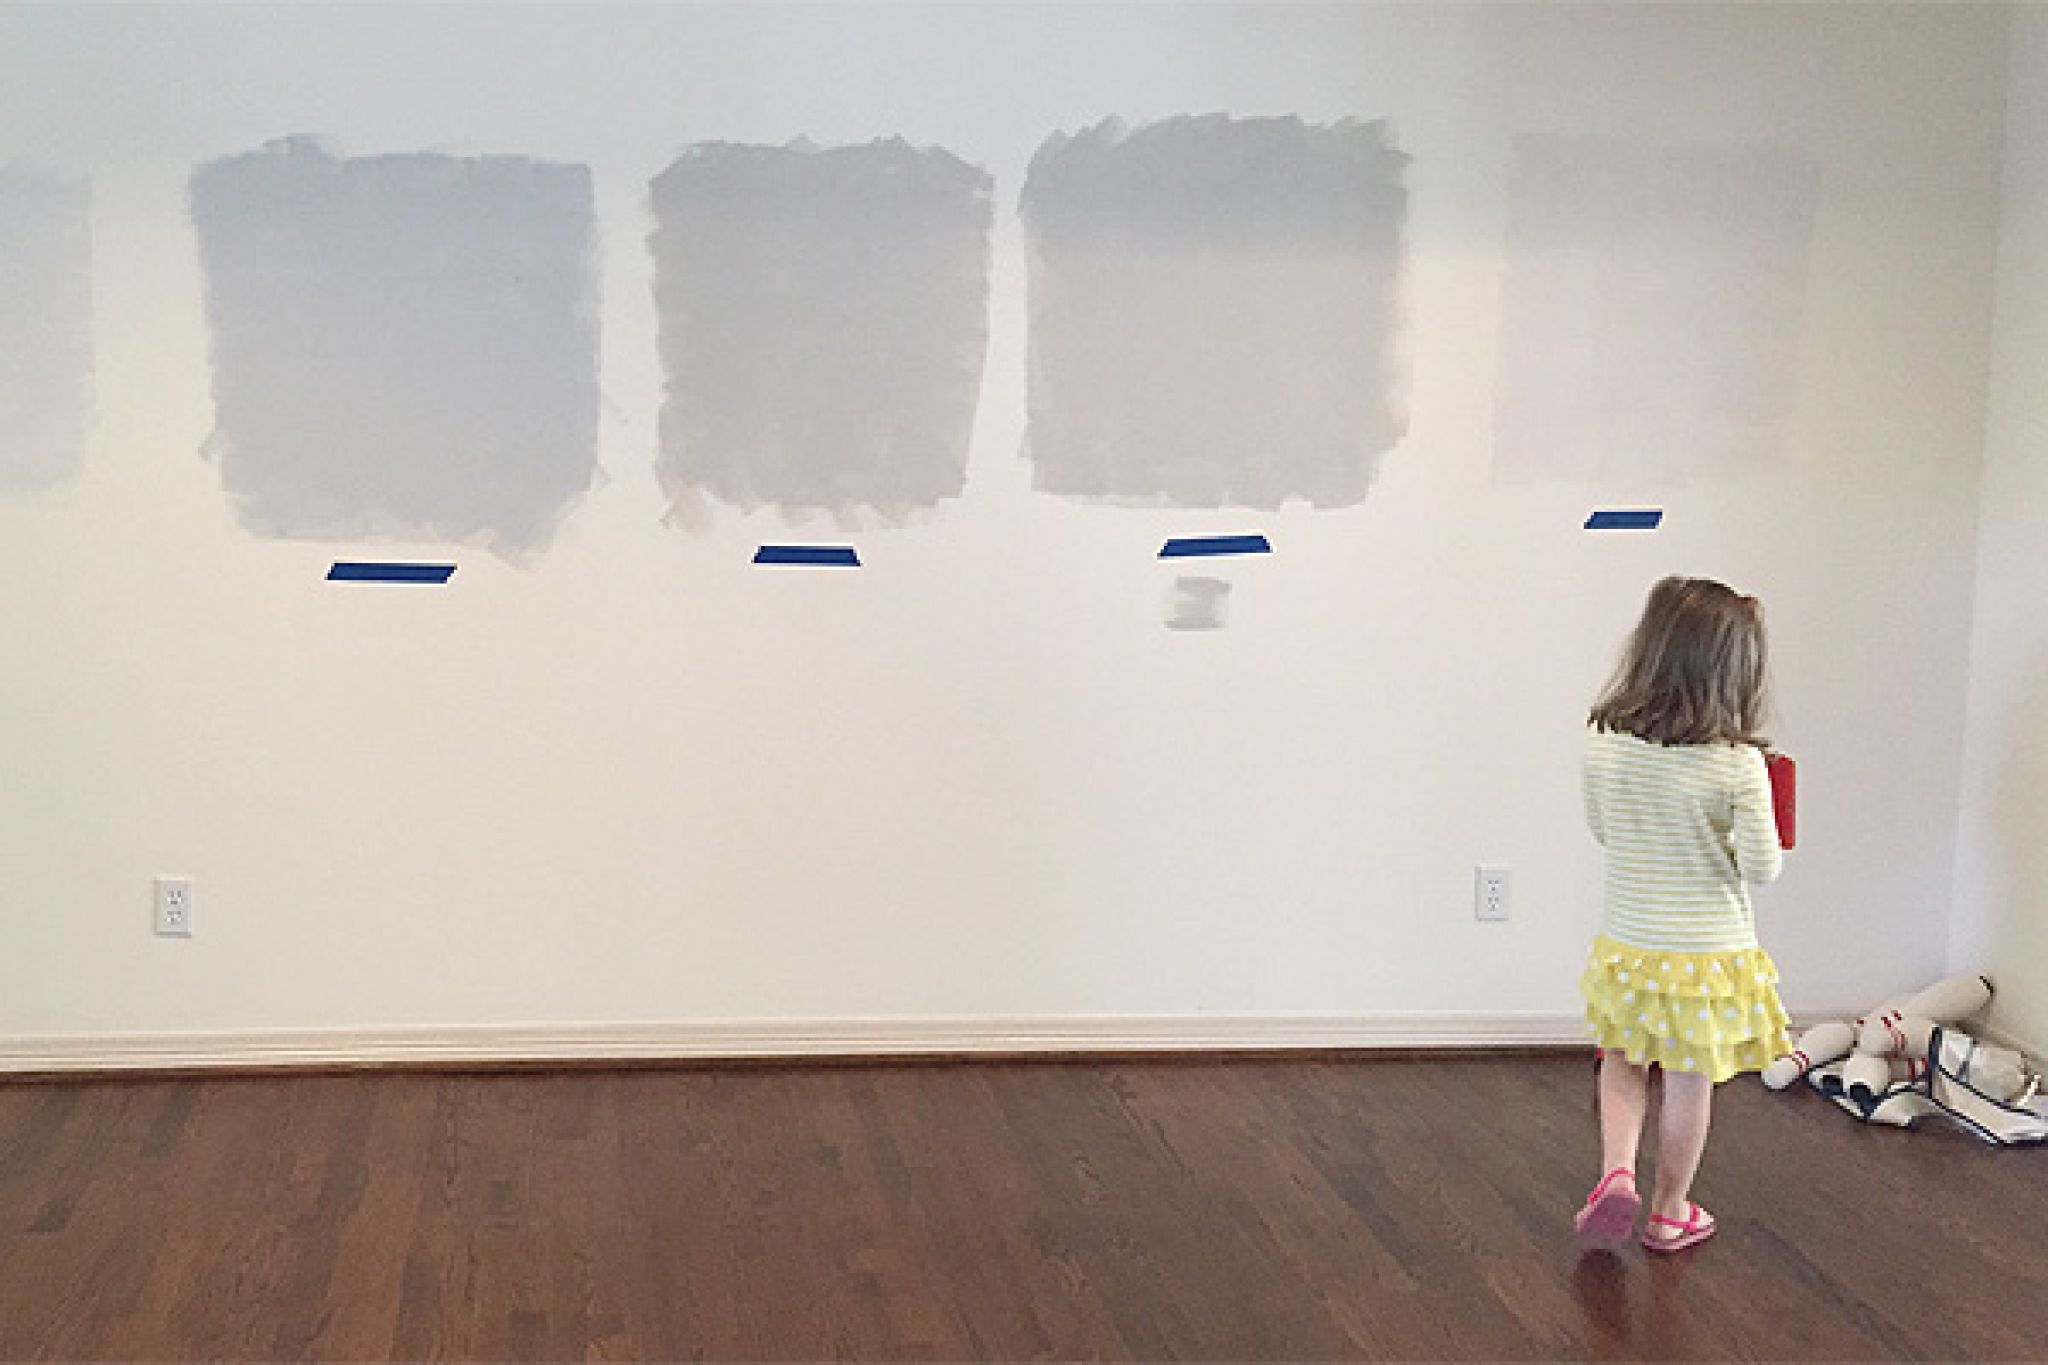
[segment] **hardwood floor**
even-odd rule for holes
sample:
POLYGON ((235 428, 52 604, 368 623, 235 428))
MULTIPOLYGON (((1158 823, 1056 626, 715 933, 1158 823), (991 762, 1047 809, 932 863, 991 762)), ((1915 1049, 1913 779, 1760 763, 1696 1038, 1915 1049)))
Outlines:
POLYGON ((2048 1152, 1988 1149, 1960 1136, 1862 1128, 1804 1091, 1773 1096, 1750 1078, 1722 1087, 1699 1195, 1722 1219, 1717 1239, 1671 1259, 1579 1257, 1568 1218, 1597 1171, 1590 1067, 1582 1057, 953 1065, 33 1083, 0 1086, 0 1359, 1581 1359, 2048 1359, 2048 1152))

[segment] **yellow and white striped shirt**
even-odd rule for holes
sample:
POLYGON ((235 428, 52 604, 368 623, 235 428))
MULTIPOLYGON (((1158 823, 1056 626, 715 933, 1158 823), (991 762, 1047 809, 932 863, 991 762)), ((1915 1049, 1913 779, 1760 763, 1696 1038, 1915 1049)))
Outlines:
POLYGON ((1630 946, 1677 952, 1722 952, 1757 947, 1749 886, 1775 880, 1783 865, 1763 753, 1751 746, 1726 744, 1664 746, 1629 734, 1589 731, 1583 771, 1587 821, 1606 851, 1605 933, 1630 946))

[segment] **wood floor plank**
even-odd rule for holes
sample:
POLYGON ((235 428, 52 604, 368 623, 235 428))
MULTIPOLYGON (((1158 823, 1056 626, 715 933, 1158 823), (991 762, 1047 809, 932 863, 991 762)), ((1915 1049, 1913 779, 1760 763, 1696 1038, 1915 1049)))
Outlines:
POLYGON ((1722 1086, 1698 1193, 1723 1223, 1715 1240, 1680 1257, 1580 1256, 1568 1220, 1598 1168, 1591 1070, 1582 1057, 1507 1056, 907 1065, 77 1081, 0 1085, 0 1359, 13 1360, 1449 1360, 2048 1360, 2048 1192, 2039 1151, 1990 1149, 1951 1133, 1865 1129, 1804 1090, 1772 1095, 1751 1081, 1722 1086))

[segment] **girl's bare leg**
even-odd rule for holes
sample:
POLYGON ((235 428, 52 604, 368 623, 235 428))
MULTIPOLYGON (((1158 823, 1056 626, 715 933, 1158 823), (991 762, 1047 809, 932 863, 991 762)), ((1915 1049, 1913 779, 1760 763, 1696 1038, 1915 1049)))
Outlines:
POLYGON ((1657 1163, 1650 1212, 1681 1222, 1686 1221, 1692 1182, 1698 1170, 1710 1124, 1713 1083, 1700 1073, 1667 1072, 1663 1079, 1663 1091, 1659 1109, 1657 1163))
POLYGON ((1602 1057, 1600 1076, 1600 1117, 1603 1155, 1602 1173, 1618 1169, 1634 1170, 1647 1108, 1648 1086, 1648 1068, 1631 1063, 1624 1054, 1609 1049, 1602 1057))

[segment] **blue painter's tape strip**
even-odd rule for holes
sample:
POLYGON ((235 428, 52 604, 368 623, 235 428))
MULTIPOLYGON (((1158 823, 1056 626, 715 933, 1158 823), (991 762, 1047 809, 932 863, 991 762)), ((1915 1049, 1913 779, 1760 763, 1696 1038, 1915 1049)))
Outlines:
POLYGON ((860 561, 854 547, 845 546, 791 545, 761 545, 752 562, 757 565, 790 565, 844 567, 860 567, 860 561))
POLYGON ((1596 511, 1590 515, 1584 526, 1585 530, 1655 530, 1660 525, 1663 515, 1662 509, 1613 509, 1596 511))
POLYGON ((1205 557, 1271 553, 1271 546, 1266 536, 1259 534, 1248 535, 1207 537, 1179 538, 1169 539, 1160 551, 1159 558, 1205 557))
POLYGON ((389 562, 344 562, 334 562, 327 575, 327 581, 420 583, 445 584, 456 570, 455 564, 395 563, 389 562))

